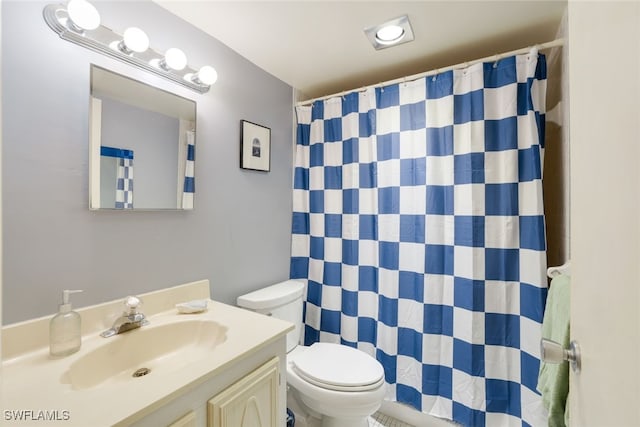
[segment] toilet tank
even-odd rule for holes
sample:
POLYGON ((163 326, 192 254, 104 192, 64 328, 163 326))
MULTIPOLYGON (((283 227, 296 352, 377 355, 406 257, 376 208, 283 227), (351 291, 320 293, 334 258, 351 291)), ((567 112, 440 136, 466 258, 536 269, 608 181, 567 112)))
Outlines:
POLYGON ((297 346, 300 340, 302 325, 302 307, 304 287, 304 283, 297 280, 287 280, 255 291, 241 296, 237 298, 237 305, 241 307, 293 323, 295 325, 295 329, 287 334, 287 353, 297 346))

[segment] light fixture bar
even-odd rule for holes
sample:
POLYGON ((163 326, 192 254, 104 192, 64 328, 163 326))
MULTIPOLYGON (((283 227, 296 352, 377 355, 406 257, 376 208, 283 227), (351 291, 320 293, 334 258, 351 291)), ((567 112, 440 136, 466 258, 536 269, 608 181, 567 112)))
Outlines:
POLYGON ((51 4, 46 6, 43 11, 43 17, 49 27, 63 39, 100 53, 165 78, 199 93, 205 93, 209 91, 210 85, 204 84, 197 79, 184 78, 187 76, 195 76, 199 70, 191 68, 187 65, 179 71, 169 68, 165 69, 151 64, 155 60, 156 64, 164 58, 164 54, 157 52, 150 48, 143 52, 132 52, 128 54, 119 49, 109 46, 115 43, 116 47, 123 37, 102 24, 93 30, 87 30, 80 33, 72 30, 65 24, 69 18, 66 8, 63 4, 51 4))

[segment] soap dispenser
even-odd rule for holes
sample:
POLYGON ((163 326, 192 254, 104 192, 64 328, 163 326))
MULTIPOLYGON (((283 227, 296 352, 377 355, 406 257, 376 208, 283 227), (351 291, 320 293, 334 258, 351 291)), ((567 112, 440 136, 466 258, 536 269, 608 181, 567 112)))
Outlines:
POLYGON ((77 352, 81 346, 81 316, 76 312, 71 310, 70 294, 80 292, 82 290, 63 290, 63 302, 59 307, 59 312, 50 320, 50 352, 51 356, 58 357, 66 356, 77 352))

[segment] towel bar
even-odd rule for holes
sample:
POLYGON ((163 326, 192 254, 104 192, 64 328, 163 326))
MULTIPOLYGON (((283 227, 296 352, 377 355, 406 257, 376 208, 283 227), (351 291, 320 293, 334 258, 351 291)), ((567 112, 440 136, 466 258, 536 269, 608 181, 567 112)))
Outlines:
POLYGON ((560 266, 550 267, 547 270, 547 275, 549 278, 553 278, 557 276, 558 275, 563 274, 567 276, 571 276, 571 260, 568 260, 567 262, 560 266))

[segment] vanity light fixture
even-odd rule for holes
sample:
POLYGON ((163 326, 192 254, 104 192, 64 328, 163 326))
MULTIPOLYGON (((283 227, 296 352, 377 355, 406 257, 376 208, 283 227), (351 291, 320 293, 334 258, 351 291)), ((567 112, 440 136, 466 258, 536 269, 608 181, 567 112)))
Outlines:
POLYGON ((43 14, 44 19, 51 29, 63 39, 119 60, 143 70, 159 75, 181 85, 200 93, 206 93, 217 79, 217 72, 211 67, 206 65, 198 69, 189 66, 184 52, 177 48, 169 48, 164 55, 150 48, 148 36, 140 29, 136 27, 130 27, 121 35, 100 23, 100 16, 96 8, 86 0, 70 0, 65 4, 51 4, 44 7, 43 14))
POLYGON ((407 15, 403 15, 403 16, 390 20, 381 24, 369 27, 364 30, 367 37, 370 42, 376 50, 383 49, 405 43, 414 40, 414 35, 407 15))

